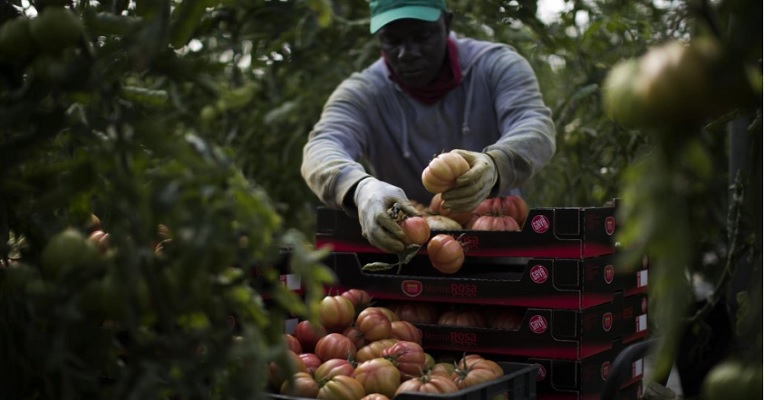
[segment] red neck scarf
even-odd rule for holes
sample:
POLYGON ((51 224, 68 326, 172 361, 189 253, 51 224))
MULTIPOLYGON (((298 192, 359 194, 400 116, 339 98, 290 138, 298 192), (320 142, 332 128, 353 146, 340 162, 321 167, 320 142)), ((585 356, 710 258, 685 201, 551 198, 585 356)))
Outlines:
POLYGON ((404 83, 389 65, 386 59, 385 64, 389 72, 389 78, 399 85, 404 92, 421 102, 427 104, 433 104, 442 98, 451 90, 459 85, 462 77, 461 72, 456 44, 450 37, 447 42, 447 57, 443 64, 441 71, 433 81, 425 87, 419 88, 415 88, 404 83))

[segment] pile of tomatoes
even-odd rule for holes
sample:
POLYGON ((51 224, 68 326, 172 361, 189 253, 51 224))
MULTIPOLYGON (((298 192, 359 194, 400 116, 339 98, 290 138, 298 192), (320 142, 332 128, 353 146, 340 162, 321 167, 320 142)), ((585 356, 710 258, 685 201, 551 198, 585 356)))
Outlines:
POLYGON ((498 363, 475 354, 466 354, 455 362, 438 362, 423 349, 420 330, 411 322, 400 319, 394 310, 384 307, 371 306, 371 296, 363 290, 351 289, 337 295, 326 295, 319 304, 319 325, 313 325, 307 320, 299 322, 292 334, 283 334, 289 350, 288 355, 294 372, 290 377, 275 363, 269 364, 268 377, 272 391, 289 396, 337 400, 390 399, 403 392, 432 393, 451 393, 482 383, 492 381, 504 375, 504 371, 498 363))

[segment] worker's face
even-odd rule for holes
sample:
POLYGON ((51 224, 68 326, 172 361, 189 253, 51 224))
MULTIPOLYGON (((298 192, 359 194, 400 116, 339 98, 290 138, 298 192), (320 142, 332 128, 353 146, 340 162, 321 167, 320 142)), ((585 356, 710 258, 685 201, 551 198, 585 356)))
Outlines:
POLYGON ((451 14, 443 13, 441 18, 435 22, 431 22, 414 19, 402 19, 394 21, 382 27, 378 33, 378 37, 382 51, 390 66, 407 85, 418 88, 426 86, 436 78, 442 67, 446 53, 446 47, 451 21, 451 14))

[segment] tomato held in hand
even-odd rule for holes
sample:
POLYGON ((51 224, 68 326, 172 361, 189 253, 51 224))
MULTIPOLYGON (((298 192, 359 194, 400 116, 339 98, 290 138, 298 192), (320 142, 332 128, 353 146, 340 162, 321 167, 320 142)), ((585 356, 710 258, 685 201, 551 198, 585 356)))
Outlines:
POLYGON ((450 152, 440 154, 430 161, 429 165, 424 169, 421 178, 423 184, 428 191, 432 193, 441 193, 454 187, 457 178, 466 172, 471 168, 468 163, 459 153, 450 152))

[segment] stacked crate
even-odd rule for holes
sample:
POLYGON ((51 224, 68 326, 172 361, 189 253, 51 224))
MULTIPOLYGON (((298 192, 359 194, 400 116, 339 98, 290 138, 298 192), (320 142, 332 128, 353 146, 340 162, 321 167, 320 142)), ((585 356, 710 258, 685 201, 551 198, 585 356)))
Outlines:
MULTIPOLYGON (((337 274, 338 284, 328 290, 364 289, 379 302, 390 307, 402 302, 426 302, 443 309, 510 310, 519 314, 519 325, 512 330, 483 327, 418 324, 423 333, 423 347, 432 352, 478 353, 499 360, 516 361, 534 364, 538 367, 537 388, 538 399, 597 399, 613 360, 625 345, 644 339, 647 335, 647 266, 618 266, 614 238, 616 230, 615 207, 566 208, 532 208, 522 230, 517 232, 481 231, 433 231, 432 235, 443 233, 452 235, 461 242, 465 251, 465 261, 461 270, 453 275, 441 274, 432 267, 423 248, 397 275, 396 269, 373 272, 362 270, 363 265, 374 262, 396 263, 397 256, 380 252, 362 237, 358 222, 341 211, 322 208, 317 210, 316 247, 330 246, 332 253, 324 262, 337 274)), ((639 399, 642 393, 642 361, 636 361, 623 384, 620 399, 639 399)))

